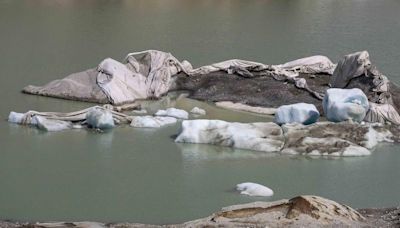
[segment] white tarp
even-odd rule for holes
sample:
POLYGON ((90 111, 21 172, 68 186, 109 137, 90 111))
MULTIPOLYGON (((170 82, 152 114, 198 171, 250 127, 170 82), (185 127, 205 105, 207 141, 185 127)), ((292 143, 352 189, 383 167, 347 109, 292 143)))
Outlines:
POLYGON ((190 76, 203 75, 218 71, 224 71, 230 74, 236 73, 245 77, 252 77, 251 71, 266 71, 276 79, 284 80, 290 78, 292 83, 299 73, 311 68, 313 73, 327 73, 333 65, 327 57, 323 56, 316 56, 305 58, 281 65, 268 65, 261 63, 246 60, 234 59, 220 62, 193 69, 191 64, 187 61, 180 61, 169 53, 156 50, 145 50, 147 51, 136 52, 128 54, 125 59, 125 64, 109 58, 104 59, 95 69, 91 69, 83 72, 73 74, 63 79, 53 81, 42 87, 30 86, 25 87, 23 91, 27 93, 69 99, 95 102, 100 103, 122 104, 133 102, 138 99, 158 98, 168 92, 172 83, 172 77, 180 72, 183 72, 190 76))
POLYGON ((357 52, 352 54, 347 55, 341 60, 339 62, 332 75, 330 83, 331 87, 336 88, 344 88, 349 82, 353 78, 360 76, 364 74, 367 75, 366 71, 370 68, 371 64, 369 57, 369 53, 366 51, 357 52))

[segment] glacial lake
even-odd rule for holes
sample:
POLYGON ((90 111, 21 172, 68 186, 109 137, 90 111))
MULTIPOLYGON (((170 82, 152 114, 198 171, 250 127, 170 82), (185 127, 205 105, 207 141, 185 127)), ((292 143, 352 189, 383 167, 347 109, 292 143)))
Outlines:
MULTIPOLYGON (((368 50, 373 63, 391 80, 400 85, 400 2, 396 0, 333 1, 329 0, 210 1, 159 0, 153 1, 35 0, 1 0, 0 5, 0 95, 2 99, 0 109, 0 218, 24 221, 53 220, 73 221, 82 220, 109 222, 120 221, 160 224, 181 222, 206 216, 224 206, 261 200, 270 201, 305 194, 316 194, 357 208, 368 207, 387 207, 400 205, 400 146, 384 144, 379 145, 371 156, 355 158, 328 158, 276 155, 205 145, 175 144, 173 138, 180 130, 179 124, 157 129, 135 129, 128 126, 118 127, 109 132, 101 133, 82 129, 53 133, 45 133, 32 128, 10 124, 6 120, 10 111, 25 112, 29 110, 70 112, 88 107, 92 104, 22 94, 20 89, 29 84, 40 85, 75 72, 96 66, 103 58, 110 57, 120 61, 129 52, 150 49, 164 50, 172 53, 181 60, 188 59, 195 67, 232 58, 246 59, 271 64, 276 64, 306 56, 322 54, 337 62, 343 55, 361 50, 368 50), (276 195, 269 198, 244 196, 232 191, 236 184, 248 181, 263 184, 273 189, 276 195)), ((159 108, 173 106, 189 110, 196 105, 209 111, 205 118, 244 122, 271 121, 269 117, 224 110, 213 105, 184 98, 174 99, 167 97, 159 101, 147 102, 145 106, 153 113, 159 108)))

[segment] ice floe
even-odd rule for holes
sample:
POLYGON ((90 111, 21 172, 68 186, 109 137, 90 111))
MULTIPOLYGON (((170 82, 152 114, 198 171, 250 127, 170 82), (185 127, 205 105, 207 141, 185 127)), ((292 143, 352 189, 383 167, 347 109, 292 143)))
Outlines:
POLYGON ((246 183, 237 184, 236 186, 236 190, 241 192, 239 193, 242 194, 252 196, 271 196, 274 194, 273 190, 272 190, 269 188, 260 184, 249 182, 244 182, 246 183))

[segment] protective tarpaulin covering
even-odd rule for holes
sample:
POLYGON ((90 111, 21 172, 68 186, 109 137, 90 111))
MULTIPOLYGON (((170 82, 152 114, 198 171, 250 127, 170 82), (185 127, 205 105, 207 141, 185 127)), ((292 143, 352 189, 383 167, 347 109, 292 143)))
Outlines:
POLYGON ((308 73, 313 74, 322 73, 331 74, 333 73, 336 66, 336 65, 332 63, 330 59, 325 56, 319 55, 315 55, 317 56, 312 56, 299 59, 292 61, 279 65, 276 66, 276 67, 291 71, 293 71, 301 73, 308 73))
POLYGON ((369 57, 369 53, 366 51, 357 52, 352 54, 347 55, 341 60, 339 62, 333 73, 330 84, 331 84, 331 87, 338 88, 345 88, 349 81, 353 78, 363 75, 363 74, 368 75, 366 72, 370 68, 371 64, 369 57))
MULTIPOLYGON (((42 87, 32 86, 25 87, 23 91, 27 93, 89 102, 119 104, 130 103, 138 99, 157 98, 168 92, 172 82, 172 77, 182 71, 190 76, 203 75, 218 71, 224 71, 230 74, 235 73, 244 77, 251 77, 255 76, 250 72, 266 72, 266 75, 272 76, 276 79, 281 80, 292 79, 293 84, 295 82, 294 78, 301 72, 326 73, 333 65, 327 57, 321 56, 315 56, 302 59, 281 65, 266 65, 261 63, 243 60, 234 59, 212 64, 193 69, 190 63, 186 61, 181 62, 169 53, 155 50, 148 50, 146 51, 130 53, 125 59, 126 63, 124 64, 110 58, 103 60, 96 68, 70 75, 63 79, 53 81, 42 87)), ((304 84, 301 88, 307 88, 304 84)))
POLYGON ((180 62, 174 58, 171 54, 159 51, 150 50, 148 51, 129 54, 126 59, 127 63, 123 64, 115 60, 108 58, 102 61, 97 68, 74 74, 63 79, 54 81, 42 87, 28 86, 22 90, 27 93, 42 95, 75 100, 102 103, 120 104, 133 102, 138 99, 143 99, 155 97, 157 98, 168 92, 171 75, 176 74, 180 68, 180 62))
POLYGON ((364 120, 368 122, 377 122, 381 123, 390 122, 399 125, 400 123, 400 116, 392 105, 388 104, 378 104, 370 102, 370 106, 369 111, 368 111, 364 120))
POLYGON ((66 99, 99 103, 104 104, 110 102, 100 86, 96 83, 98 71, 94 69, 90 69, 85 71, 77 73, 72 74, 63 79, 53 81, 41 87, 39 86, 34 86, 30 85, 24 88, 23 92, 31 94, 60 98, 66 99))

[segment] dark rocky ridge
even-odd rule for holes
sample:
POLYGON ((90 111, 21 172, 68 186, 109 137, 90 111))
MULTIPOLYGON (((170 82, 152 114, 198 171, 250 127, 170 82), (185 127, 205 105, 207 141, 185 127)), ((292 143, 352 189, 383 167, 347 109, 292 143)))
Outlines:
MULTIPOLYGON (((255 74, 252 78, 245 77, 235 74, 230 74, 220 71, 200 76, 187 76, 183 74, 179 74, 176 79, 175 84, 171 90, 184 90, 189 91, 189 97, 194 99, 213 102, 224 101, 228 101, 237 102, 254 106, 259 106, 276 108, 282 105, 286 105, 301 102, 314 104, 321 113, 323 113, 322 106, 322 101, 315 97, 305 90, 297 88, 294 84, 288 81, 279 81, 270 76, 264 76, 255 74)), ((302 74, 298 77, 306 79, 308 85, 311 90, 324 94, 329 87, 330 75, 324 74, 302 74)), ((372 77, 361 76, 351 80, 345 88, 360 88, 369 97, 374 96, 372 77)), ((400 112, 400 88, 393 83, 390 83, 390 90, 396 110, 400 112)))

